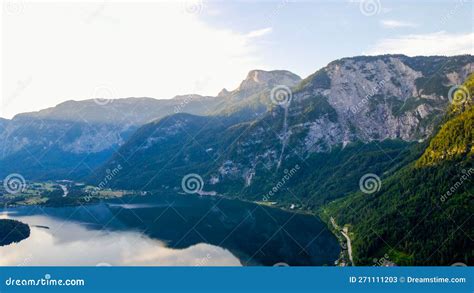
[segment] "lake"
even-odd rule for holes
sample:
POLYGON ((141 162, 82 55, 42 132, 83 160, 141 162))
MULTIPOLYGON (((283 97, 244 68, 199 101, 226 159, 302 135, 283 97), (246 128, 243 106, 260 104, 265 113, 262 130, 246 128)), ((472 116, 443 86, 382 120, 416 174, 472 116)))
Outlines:
POLYGON ((54 207, 30 206, 0 209, 0 218, 16 219, 30 225, 31 231, 30 237, 20 242, 0 247, 0 266, 34 265, 61 265, 94 266, 98 265, 129 266, 191 266, 290 265, 333 265, 339 255, 340 249, 337 239, 317 217, 289 212, 245 202, 214 197, 203 197, 184 195, 160 195, 142 197, 117 199, 89 205, 69 207, 54 207))

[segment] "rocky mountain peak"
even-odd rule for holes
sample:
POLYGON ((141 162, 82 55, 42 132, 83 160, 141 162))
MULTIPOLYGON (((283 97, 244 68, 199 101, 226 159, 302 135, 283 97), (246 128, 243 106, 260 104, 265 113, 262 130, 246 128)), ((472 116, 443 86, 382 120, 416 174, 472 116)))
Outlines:
POLYGON ((293 86, 300 82, 301 78, 297 75, 291 72, 284 70, 265 71, 263 70, 251 70, 248 74, 245 80, 243 80, 238 89, 243 91, 255 89, 255 88, 270 87, 281 85, 293 86))
POLYGON ((230 92, 228 92, 223 90, 219 95, 224 94, 230 96, 239 100, 243 99, 250 98, 254 95, 261 93, 265 91, 269 91, 273 88, 280 85, 284 85, 290 87, 297 85, 302 79, 297 75, 291 72, 284 70, 265 71, 263 70, 251 70, 248 74, 246 78, 242 81, 238 88, 230 92))
POLYGON ((224 88, 218 93, 218 97, 224 97, 229 95, 231 93, 225 88, 224 88))

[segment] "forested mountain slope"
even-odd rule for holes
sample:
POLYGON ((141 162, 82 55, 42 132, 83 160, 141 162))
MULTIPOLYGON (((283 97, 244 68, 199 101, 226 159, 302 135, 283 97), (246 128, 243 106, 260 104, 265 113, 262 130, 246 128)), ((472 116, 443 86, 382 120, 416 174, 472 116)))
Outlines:
POLYGON ((474 92, 474 75, 471 75, 452 95, 453 104, 449 107, 443 123, 420 158, 394 174, 382 180, 380 190, 372 194, 357 193, 344 199, 333 202, 323 209, 324 214, 334 216, 340 225, 348 225, 351 232, 355 261, 363 266, 373 264, 372 260, 388 255, 389 260, 399 265, 450 265, 457 262, 474 265, 474 217, 474 168, 473 164, 474 112, 473 102, 474 92))

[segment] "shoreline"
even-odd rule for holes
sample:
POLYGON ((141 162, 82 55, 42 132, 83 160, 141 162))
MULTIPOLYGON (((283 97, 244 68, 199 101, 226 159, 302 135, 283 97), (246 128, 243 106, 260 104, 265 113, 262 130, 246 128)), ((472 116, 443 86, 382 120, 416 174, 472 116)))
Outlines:
MULTIPOLYGON (((287 212, 316 217, 319 220, 326 225, 327 229, 335 236, 338 241, 341 250, 339 258, 335 262, 334 266, 340 266, 341 263, 343 266, 350 261, 351 265, 355 267, 352 255, 352 245, 345 244, 351 241, 347 233, 347 239, 341 238, 342 232, 338 233, 339 232, 336 228, 329 224, 332 221, 327 221, 322 213, 321 206, 318 211, 307 211, 299 209, 290 209, 283 207, 270 204, 266 204, 261 201, 255 201, 243 199, 218 194, 214 197, 219 197, 230 200, 235 200, 243 202, 250 203, 287 212), (348 245, 350 248, 351 252, 348 252, 348 245)), ((331 216, 330 219, 334 219, 331 216)))
MULTIPOLYGON (((253 204, 282 211, 289 213, 315 217, 323 224, 325 224, 327 229, 335 236, 338 241, 341 251, 341 255, 335 261, 334 265, 337 266, 342 263, 346 263, 347 259, 343 254, 346 250, 345 242, 341 240, 340 234, 333 228, 320 212, 303 210, 299 208, 291 209, 281 206, 270 204, 268 202, 251 200, 219 194, 211 195, 192 194, 174 193, 173 194, 184 196, 196 196, 202 198, 219 198, 253 204)), ((59 204, 38 203, 24 204, 15 204, 3 207, 5 208, 13 208, 33 206, 41 206, 53 208, 69 207, 87 205, 97 204, 101 202, 106 202, 110 199, 111 201, 115 198, 94 198, 84 202, 83 203, 80 199, 84 197, 78 197, 78 201, 59 204)), ((122 197, 135 197, 138 195, 125 195, 122 197)), ((148 193, 153 194, 153 190, 148 193)))
POLYGON ((29 225, 18 220, 12 219, 0 219, 0 247, 5 246, 12 245, 10 244, 18 243, 30 237, 31 230, 29 225))
POLYGON ((340 265, 345 266, 350 263, 353 266, 355 266, 353 259, 352 243, 350 244, 350 248, 351 252, 349 253, 348 249, 349 245, 348 244, 348 239, 350 242, 350 238, 347 232, 347 238, 343 235, 342 231, 339 227, 335 221, 334 217, 330 216, 323 208, 320 208, 318 214, 322 221, 324 221, 333 235, 338 239, 341 250, 340 256, 338 260, 337 259, 338 264, 336 265, 342 264, 340 265))

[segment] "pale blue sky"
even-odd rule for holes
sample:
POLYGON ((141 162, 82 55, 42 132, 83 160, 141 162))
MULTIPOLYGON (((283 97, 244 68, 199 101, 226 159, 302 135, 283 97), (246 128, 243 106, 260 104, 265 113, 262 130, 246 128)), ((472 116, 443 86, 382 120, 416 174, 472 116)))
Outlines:
MULTIPOLYGON (((409 35, 428 35, 444 31, 447 35, 470 34, 471 43, 470 50, 472 54, 474 8, 472 0, 416 1, 411 0, 399 1, 379 0, 355 1, 316 1, 280 0, 282 1, 240 1, 229 4, 229 1, 213 1, 203 2, 201 18, 213 26, 232 29, 243 33, 264 28, 271 28, 271 32, 259 39, 265 62, 276 68, 285 68, 301 75, 306 76, 333 60, 343 57, 373 53, 377 43, 390 38, 404 38, 409 35), (375 9, 365 11, 371 7, 375 9)), ((436 49, 442 54, 452 55, 447 50, 451 49, 450 45, 441 43, 436 49)), ((417 48, 420 55, 425 55, 429 48, 417 48)), ((408 54, 404 47, 400 44, 400 53, 408 54)), ((454 47, 465 51, 466 46, 458 46, 454 47)))
POLYGON ((2 94, 0 104, 0 117, 10 118, 18 113, 43 109, 71 99, 78 100, 98 98, 151 97, 168 99, 181 94, 195 93, 205 95, 215 95, 224 87, 230 90, 235 89, 251 69, 289 69, 304 78, 335 59, 364 54, 400 53, 410 55, 453 55, 473 53, 473 0, 428 1, 349 0, 341 1, 298 1, 286 0, 264 1, 214 1, 200 0, 178 1, 159 1, 147 0, 139 2, 121 0, 74 2, 70 0, 44 3, 40 1, 7 1, 2 14, 2 53, 2 94))

